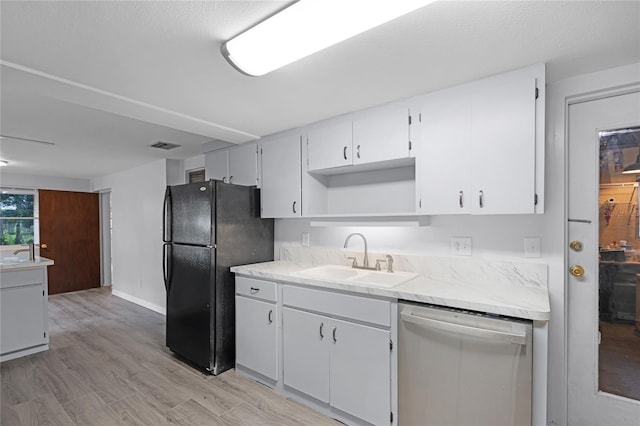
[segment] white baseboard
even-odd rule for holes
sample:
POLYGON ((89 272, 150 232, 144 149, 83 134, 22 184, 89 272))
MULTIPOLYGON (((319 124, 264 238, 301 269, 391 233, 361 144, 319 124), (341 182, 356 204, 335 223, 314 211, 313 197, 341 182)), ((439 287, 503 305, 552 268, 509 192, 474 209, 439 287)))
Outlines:
POLYGON ((136 304, 166 316, 166 308, 150 303, 149 302, 139 298, 123 292, 113 289, 112 290, 112 295, 118 297, 136 304))

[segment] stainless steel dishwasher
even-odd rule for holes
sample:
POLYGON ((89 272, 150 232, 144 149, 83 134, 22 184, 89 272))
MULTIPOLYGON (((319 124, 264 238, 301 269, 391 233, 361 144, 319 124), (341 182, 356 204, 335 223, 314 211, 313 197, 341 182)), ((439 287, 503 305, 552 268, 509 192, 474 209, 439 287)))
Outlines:
POLYGON ((402 426, 455 425, 531 425, 532 359, 532 322, 422 304, 405 302, 399 303, 398 396, 399 409, 398 424, 402 426))

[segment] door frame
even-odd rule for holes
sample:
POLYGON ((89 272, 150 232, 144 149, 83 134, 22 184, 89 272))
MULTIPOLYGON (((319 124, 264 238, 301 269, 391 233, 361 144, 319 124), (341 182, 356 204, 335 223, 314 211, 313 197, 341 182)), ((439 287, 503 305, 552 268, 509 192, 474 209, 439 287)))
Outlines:
MULTIPOLYGON (((569 107, 576 104, 595 101, 607 98, 631 93, 640 90, 640 63, 630 65, 574 78, 567 82, 565 90, 558 95, 562 102, 562 132, 564 139, 563 149, 564 153, 564 171, 563 240, 563 325, 562 333, 563 337, 563 351, 562 370, 563 374, 562 393, 562 421, 565 425, 569 423, 568 412, 568 362, 569 344, 568 340, 569 316, 569 293, 570 275, 568 271, 569 263, 569 228, 568 224, 569 204, 568 198, 569 188, 569 130, 570 126, 569 107)), ((605 394, 614 398, 621 398, 615 395, 605 394)))
POLYGON ((100 233, 100 282, 102 287, 108 286, 112 286, 112 243, 111 226, 110 222, 111 216, 111 189, 99 191, 99 211, 100 233))

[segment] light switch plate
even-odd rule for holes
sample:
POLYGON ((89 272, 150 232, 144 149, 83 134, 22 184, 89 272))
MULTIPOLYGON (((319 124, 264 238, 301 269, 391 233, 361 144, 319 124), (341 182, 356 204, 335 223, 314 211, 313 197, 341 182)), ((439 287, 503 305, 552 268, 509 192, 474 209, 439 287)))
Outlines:
POLYGON ((451 254, 456 255, 471 256, 472 237, 451 237, 451 254))
POLYGON ((310 243, 310 237, 308 232, 303 232, 302 235, 302 246, 307 247, 309 247, 310 243))
POLYGON ((524 237, 524 257, 529 258, 537 258, 541 257, 541 241, 540 237, 524 237))

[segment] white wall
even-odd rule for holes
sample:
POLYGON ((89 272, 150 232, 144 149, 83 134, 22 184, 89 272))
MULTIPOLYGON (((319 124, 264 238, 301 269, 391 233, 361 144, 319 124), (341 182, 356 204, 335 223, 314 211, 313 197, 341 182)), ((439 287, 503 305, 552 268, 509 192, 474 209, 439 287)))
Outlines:
POLYGON ((167 179, 167 160, 161 160, 111 175, 94 179, 91 186, 94 191, 110 190, 113 223, 112 238, 112 257, 113 267, 112 288, 113 294, 161 313, 165 313, 166 297, 162 272, 162 211, 164 195, 167 179))
MULTIPOLYGON (((490 259, 500 258, 545 263, 549 265, 549 285, 551 309, 551 319, 549 325, 548 424, 566 424, 566 374, 565 331, 566 327, 565 296, 565 222, 566 218, 565 201, 566 186, 565 169, 566 151, 565 138, 565 98, 569 96, 624 84, 640 79, 640 66, 634 65, 603 72, 580 76, 550 85, 547 89, 547 121, 545 159, 545 215, 501 216, 432 216, 430 226, 418 228, 384 227, 344 227, 310 228, 308 219, 278 219, 275 226, 276 254, 281 244, 300 245, 302 232, 310 232, 311 246, 318 246, 339 248, 343 246, 345 237, 352 232, 362 232, 367 238, 370 251, 437 255, 449 255, 451 236, 469 236, 473 238, 472 249, 474 257, 490 259), (524 259, 524 236, 541 236, 541 259, 524 259)), ((352 240, 353 248, 362 247, 360 240, 352 240)))
POLYGON ((0 186, 15 188, 28 188, 69 191, 86 192, 91 192, 91 181, 88 179, 82 179, 58 177, 33 175, 13 173, 9 173, 2 171, 0 174, 0 186))

